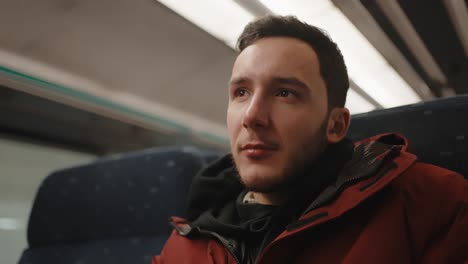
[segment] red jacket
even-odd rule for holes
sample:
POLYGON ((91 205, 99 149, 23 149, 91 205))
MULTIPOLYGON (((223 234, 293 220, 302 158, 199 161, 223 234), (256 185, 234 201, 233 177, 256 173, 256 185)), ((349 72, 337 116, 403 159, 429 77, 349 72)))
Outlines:
MULTIPOLYGON (((400 137, 405 143, 399 147, 398 155, 391 157, 393 166, 386 166, 371 177, 363 179, 341 191, 339 195, 326 205, 313 209, 299 219, 294 226, 290 226, 263 250, 256 263, 468 263, 468 184, 462 176, 454 172, 433 165, 416 162, 416 156, 407 151, 407 140, 400 137)), ((229 245, 223 245, 220 240, 204 237, 192 238, 186 235, 192 230, 190 226, 184 219, 172 218, 175 228, 160 255, 153 258, 153 264, 166 263, 238 263, 229 250, 229 245)), ((355 144, 365 150, 372 148, 373 143, 385 135, 380 135, 355 144)), ((391 152, 396 151, 394 147, 381 153, 377 159, 382 160, 391 152)))

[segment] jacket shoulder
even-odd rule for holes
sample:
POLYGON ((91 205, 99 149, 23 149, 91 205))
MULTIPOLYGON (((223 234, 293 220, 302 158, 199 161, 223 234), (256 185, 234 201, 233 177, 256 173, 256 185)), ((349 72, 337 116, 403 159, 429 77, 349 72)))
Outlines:
MULTIPOLYGON (((468 183, 462 175, 450 170, 430 164, 416 162, 411 166, 391 184, 391 188, 398 194, 399 200, 405 210, 407 217, 414 219, 419 219, 418 223, 426 222, 426 224, 431 224, 434 229, 448 224, 456 218, 458 214, 467 210, 468 206, 468 183)), ((463 213, 465 220, 467 216, 463 213)))
POLYGON ((396 180, 396 184, 402 189, 415 188, 423 193, 428 192, 433 194, 443 192, 452 192, 456 190, 466 195, 468 183, 461 174, 435 165, 419 162, 415 162, 396 180))
POLYGON ((404 218, 406 228, 409 236, 413 242, 418 258, 428 260, 432 263, 458 263, 467 257, 466 250, 468 239, 462 235, 468 233, 468 182, 458 173, 430 164, 416 162, 395 180, 390 186, 395 198, 404 218))
POLYGON ((468 181, 465 180, 463 176, 456 172, 435 165, 419 162, 417 162, 412 165, 395 180, 392 186, 397 189, 410 201, 414 201, 429 202, 438 200, 438 202, 443 204, 445 202, 449 203, 458 202, 468 203, 468 181))

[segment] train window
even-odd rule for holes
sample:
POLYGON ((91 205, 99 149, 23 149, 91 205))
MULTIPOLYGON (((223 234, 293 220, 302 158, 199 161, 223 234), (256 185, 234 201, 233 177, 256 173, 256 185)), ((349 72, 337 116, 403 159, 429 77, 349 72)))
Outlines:
POLYGON ((16 263, 21 255, 21 252, 27 247, 26 232, 28 219, 34 197, 41 182, 48 174, 55 170, 88 162, 93 160, 97 157, 91 154, 78 152, 45 145, 32 142, 27 142, 0 136, 0 244, 1 246, 0 263, 16 263))

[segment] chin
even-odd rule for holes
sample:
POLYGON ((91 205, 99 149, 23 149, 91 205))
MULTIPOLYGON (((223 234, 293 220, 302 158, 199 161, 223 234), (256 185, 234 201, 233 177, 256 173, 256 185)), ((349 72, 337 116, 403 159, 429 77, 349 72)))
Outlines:
POLYGON ((272 192, 279 188, 282 184, 284 180, 280 172, 280 169, 271 168, 267 168, 260 166, 256 166, 254 165, 244 169, 238 170, 241 181, 245 187, 249 190, 256 192, 261 192, 265 193, 272 192))

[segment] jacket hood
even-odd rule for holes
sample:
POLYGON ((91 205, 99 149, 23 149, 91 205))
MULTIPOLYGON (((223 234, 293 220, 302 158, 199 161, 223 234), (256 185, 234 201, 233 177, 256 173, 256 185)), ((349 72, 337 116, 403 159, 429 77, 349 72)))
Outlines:
POLYGON ((235 198, 244 188, 239 179, 233 163, 232 156, 228 154, 209 165, 194 177, 188 196, 188 204, 186 212, 187 220, 192 221, 194 220, 204 212, 210 209, 216 210, 221 208, 225 204, 235 198))

